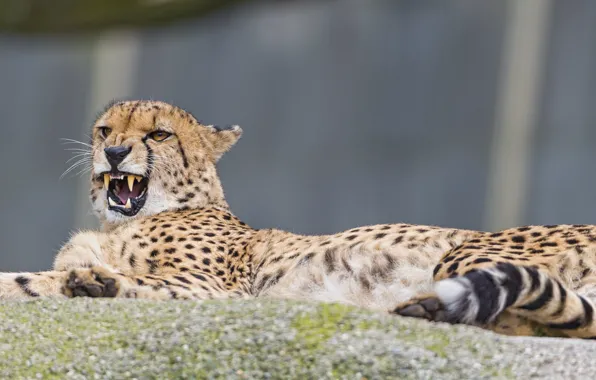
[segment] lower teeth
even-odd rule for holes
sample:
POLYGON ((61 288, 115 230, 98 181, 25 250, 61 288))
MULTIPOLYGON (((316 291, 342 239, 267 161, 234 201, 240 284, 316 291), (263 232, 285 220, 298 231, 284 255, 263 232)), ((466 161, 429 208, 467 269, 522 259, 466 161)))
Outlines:
POLYGON ((110 197, 108 197, 108 202, 109 206, 116 207, 120 207, 122 208, 129 209, 132 207, 131 200, 132 199, 128 198, 126 204, 122 205, 118 204, 110 197))

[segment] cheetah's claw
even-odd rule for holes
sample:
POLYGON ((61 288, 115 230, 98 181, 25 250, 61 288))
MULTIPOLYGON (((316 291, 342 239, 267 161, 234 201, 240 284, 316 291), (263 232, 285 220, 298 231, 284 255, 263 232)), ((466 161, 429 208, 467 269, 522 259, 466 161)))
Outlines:
POLYGON ((115 275, 104 268, 98 267, 93 268, 77 269, 72 270, 65 281, 64 294, 69 297, 116 297, 119 291, 119 281, 115 275))

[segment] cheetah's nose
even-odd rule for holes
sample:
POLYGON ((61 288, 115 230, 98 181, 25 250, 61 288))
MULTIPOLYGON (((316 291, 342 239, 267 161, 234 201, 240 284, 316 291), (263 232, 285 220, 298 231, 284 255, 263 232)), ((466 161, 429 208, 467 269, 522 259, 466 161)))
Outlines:
POLYGON ((116 146, 114 147, 109 147, 104 149, 105 154, 108 161, 112 167, 113 170, 117 170, 117 167, 131 151, 133 147, 116 146))

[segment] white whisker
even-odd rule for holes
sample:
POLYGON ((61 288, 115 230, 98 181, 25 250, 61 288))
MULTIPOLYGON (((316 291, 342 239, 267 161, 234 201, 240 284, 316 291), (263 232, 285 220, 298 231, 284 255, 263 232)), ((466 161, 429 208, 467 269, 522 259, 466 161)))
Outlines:
POLYGON ((80 153, 75 155, 66 161, 67 164, 73 160, 77 159, 81 157, 89 158, 89 155, 86 153, 80 153))
POLYGON ((74 175, 75 177, 80 176, 81 176, 86 173, 91 171, 91 167, 89 166, 87 167, 86 167, 81 170, 74 175))
POLYGON ((89 144, 84 142, 72 139, 66 138, 61 138, 61 139, 63 142, 63 144, 79 144, 92 148, 92 145, 89 144))
POLYGON ((76 168, 85 165, 91 168, 91 160, 88 158, 82 158, 74 163, 67 169, 64 171, 60 177, 60 179, 64 178, 66 175, 76 168))
POLYGON ((68 151, 79 152, 86 152, 91 154, 92 152, 92 150, 91 149, 83 148, 67 148, 64 150, 68 151))

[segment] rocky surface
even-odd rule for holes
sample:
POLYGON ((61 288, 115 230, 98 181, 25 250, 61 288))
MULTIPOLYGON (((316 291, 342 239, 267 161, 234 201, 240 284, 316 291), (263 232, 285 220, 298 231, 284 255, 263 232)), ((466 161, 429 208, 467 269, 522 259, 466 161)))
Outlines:
POLYGON ((135 300, 112 300, 74 299, 0 303, 0 378, 92 378, 106 379, 139 378, 223 378, 227 379, 258 378, 284 379, 288 378, 313 379, 333 378, 356 379, 398 378, 403 379, 460 379, 527 378, 582 379, 596 377, 596 342, 547 338, 508 338, 467 326, 451 326, 369 312, 340 305, 314 304, 274 301, 213 301, 198 303, 185 301, 155 302, 135 300))

